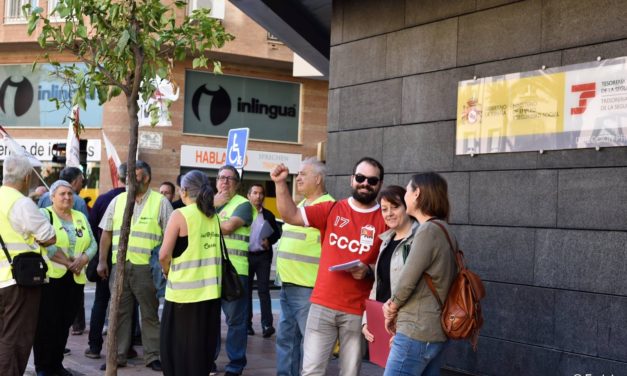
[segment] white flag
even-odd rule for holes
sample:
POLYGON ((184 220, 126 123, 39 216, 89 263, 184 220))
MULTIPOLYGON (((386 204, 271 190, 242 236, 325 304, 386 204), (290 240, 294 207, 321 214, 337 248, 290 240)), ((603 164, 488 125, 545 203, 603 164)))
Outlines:
POLYGON ((71 117, 68 129, 68 134, 66 144, 66 166, 71 167, 79 167, 82 171, 82 167, 80 163, 80 145, 79 140, 77 134, 77 130, 79 126, 79 110, 78 106, 75 106, 72 111, 73 115, 73 120, 71 117))
POLYGON ((121 186, 118 176, 118 168, 121 163, 119 157, 115 148, 107 137, 103 130, 102 132, 103 138, 105 145, 108 163, 113 187, 117 188, 121 186))
POLYGON ((32 167, 42 167, 42 163, 36 158, 28 152, 11 137, 5 130, 1 125, 0 128, 0 135, 4 141, 5 145, 13 154, 20 155, 27 157, 32 167))

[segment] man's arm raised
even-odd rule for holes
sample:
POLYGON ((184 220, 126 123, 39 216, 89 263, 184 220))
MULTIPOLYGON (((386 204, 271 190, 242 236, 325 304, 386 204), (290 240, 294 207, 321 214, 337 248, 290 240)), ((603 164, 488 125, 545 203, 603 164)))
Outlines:
POLYGON ((288 168, 283 164, 279 164, 271 171, 270 175, 275 184, 277 208, 283 220, 288 224, 300 226, 304 226, 305 224, 300 211, 293 200, 286 181, 289 173, 288 168))

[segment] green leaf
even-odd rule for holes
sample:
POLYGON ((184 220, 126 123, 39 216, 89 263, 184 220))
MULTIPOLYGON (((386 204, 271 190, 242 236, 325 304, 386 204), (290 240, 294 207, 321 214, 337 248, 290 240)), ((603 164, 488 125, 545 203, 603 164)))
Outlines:
POLYGON ((77 35, 82 38, 87 39, 87 28, 83 25, 79 25, 77 28, 77 35))
POLYGON ((69 37, 73 35, 73 24, 69 22, 66 22, 63 28, 63 32, 64 36, 69 37))
POLYGON ((130 38, 130 34, 129 34, 128 30, 124 30, 118 42, 116 47, 117 55, 119 56, 127 45, 130 38))

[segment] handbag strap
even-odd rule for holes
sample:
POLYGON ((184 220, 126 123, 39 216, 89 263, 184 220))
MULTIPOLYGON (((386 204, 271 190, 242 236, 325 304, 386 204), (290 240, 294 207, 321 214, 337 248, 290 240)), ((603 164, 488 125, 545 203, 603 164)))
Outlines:
POLYGON ((8 251, 4 241, 1 235, 0 236, 0 243, 7 259, 10 265, 11 263, 12 265, 12 259, 8 251))
POLYGON ((226 245, 223 234, 222 235, 221 227, 219 227, 220 237, 222 253, 222 259, 230 261, 228 254, 228 249, 227 251, 226 245))

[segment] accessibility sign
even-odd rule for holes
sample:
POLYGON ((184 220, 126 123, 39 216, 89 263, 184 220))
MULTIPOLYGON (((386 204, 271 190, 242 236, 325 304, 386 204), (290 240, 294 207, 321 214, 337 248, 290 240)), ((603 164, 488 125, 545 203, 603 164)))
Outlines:
POLYGON ((230 129, 228 133, 226 164, 241 170, 244 166, 249 136, 249 128, 237 128, 235 129, 230 129))

